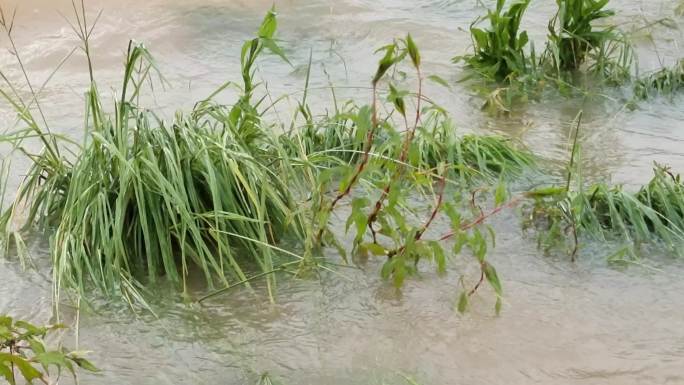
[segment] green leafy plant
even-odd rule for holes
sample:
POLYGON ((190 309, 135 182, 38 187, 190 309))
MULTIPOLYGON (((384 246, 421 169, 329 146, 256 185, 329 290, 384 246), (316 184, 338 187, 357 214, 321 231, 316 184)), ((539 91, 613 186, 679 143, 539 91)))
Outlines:
POLYGON ((631 47, 624 36, 613 26, 600 28, 595 25, 596 21, 601 20, 614 15, 614 11, 605 9, 610 0, 557 0, 559 9, 549 24, 549 31, 546 55, 542 60, 548 61, 552 67, 559 71, 571 71, 579 69, 583 64, 591 59, 589 70, 612 80, 629 78, 632 61, 631 47))
POLYGON ((586 59, 588 51, 599 45, 606 35, 610 33, 610 29, 597 30, 591 23, 595 21, 614 15, 614 11, 604 9, 610 0, 557 0, 559 8, 558 12, 549 24, 549 43, 555 50, 553 58, 557 60, 556 65, 564 70, 573 70, 578 68, 586 59))
POLYGON ((473 71, 484 82, 473 82, 473 88, 486 100, 482 109, 498 114, 507 113, 517 104, 523 104, 530 99, 537 99, 550 84, 565 93, 584 92, 582 86, 577 80, 577 74, 592 75, 592 84, 599 80, 598 84, 621 84, 632 77, 633 64, 635 59, 628 37, 614 26, 597 27, 596 22, 614 14, 613 10, 606 10, 608 0, 557 0, 558 11, 550 21, 548 38, 544 52, 538 58, 525 30, 521 32, 521 21, 530 1, 515 1, 504 13, 505 1, 499 0, 494 11, 489 11, 486 19, 491 23, 488 29, 475 28, 479 18, 470 27, 474 50, 473 54, 455 58, 456 62, 464 60, 467 68, 473 71), (525 48, 528 44, 531 46, 527 55, 525 48))
MULTIPOLYGON (((439 273, 445 273, 448 252, 443 245, 449 241, 456 241, 451 251, 456 255, 460 254, 463 247, 468 247, 481 268, 481 280, 471 289, 463 289, 466 303, 458 306, 459 311, 465 311, 468 297, 474 294, 485 279, 490 284, 496 296, 496 311, 500 310, 503 293, 501 283, 494 267, 486 258, 487 250, 494 237, 493 231, 482 223, 488 218, 506 207, 507 194, 502 184, 496 188, 496 209, 486 215, 474 201, 461 207, 462 191, 449 192, 447 186, 459 186, 458 182, 448 179, 449 169, 464 170, 468 167, 461 150, 473 145, 480 156, 488 151, 497 154, 496 145, 482 152, 477 142, 468 144, 469 138, 457 143, 443 142, 448 148, 437 146, 445 121, 445 115, 438 112, 423 120, 423 111, 440 111, 436 106, 422 107, 422 80, 420 55, 410 36, 384 47, 379 51, 384 53, 372 82, 373 93, 371 105, 360 108, 352 119, 365 138, 362 152, 353 164, 339 166, 319 175, 319 187, 313 200, 317 205, 318 214, 314 222, 318 229, 312 247, 331 245, 340 246, 328 224, 331 216, 339 204, 350 201, 351 209, 346 221, 347 230, 354 228, 355 234, 353 252, 359 255, 376 255, 386 259, 380 274, 400 288, 407 277, 417 273, 420 261, 433 261, 439 273), (419 79, 413 111, 409 110, 410 102, 409 93, 393 85, 391 78, 387 102, 393 107, 388 117, 381 117, 379 111, 378 84, 385 79, 394 67, 401 65, 407 60, 419 79), (430 229, 440 215, 446 216, 451 224, 451 231, 437 238, 430 236, 430 229), (411 203, 418 193, 429 203, 427 208, 411 203), (398 122, 403 123, 404 129, 400 132, 390 118, 391 114, 399 114, 398 122), (330 199, 326 193, 330 184, 341 181, 330 199), (382 141, 376 142, 377 137, 384 137, 382 141)), ((488 169, 487 160, 481 158, 470 164, 481 164, 483 170, 488 169)))
POLYGON ((47 350, 44 339, 47 334, 66 327, 60 324, 39 327, 25 321, 15 320, 11 317, 4 315, 0 317, 0 378, 4 379, 10 385, 18 384, 17 377, 23 378, 27 383, 33 383, 37 380, 45 384, 52 384, 57 383, 63 370, 67 370, 76 380, 76 369, 79 368, 91 372, 99 371, 93 364, 84 357, 85 352, 69 351, 63 348, 56 350, 47 350), (53 368, 56 372, 50 373, 53 368))
POLYGON ((468 67, 487 78, 502 81, 510 77, 525 74, 530 70, 530 61, 524 50, 528 43, 529 39, 526 31, 520 31, 521 22, 530 0, 514 1, 508 9, 504 12, 505 0, 497 0, 496 9, 488 11, 487 16, 482 19, 478 18, 470 27, 471 37, 473 42, 474 54, 461 57, 456 57, 455 61, 464 60, 468 67), (485 29, 475 27, 483 19, 489 21, 489 28, 485 29))

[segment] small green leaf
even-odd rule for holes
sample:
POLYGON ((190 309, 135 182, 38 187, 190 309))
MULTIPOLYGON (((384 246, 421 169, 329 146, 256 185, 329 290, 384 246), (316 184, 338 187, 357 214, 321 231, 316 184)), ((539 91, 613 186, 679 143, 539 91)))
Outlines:
POLYGON ((383 265, 381 269, 381 277, 384 279, 388 279, 392 273, 393 269, 394 269, 394 265, 396 261, 396 258, 391 258, 393 259, 388 259, 383 265))
POLYGON ((0 316, 0 326, 5 326, 9 329, 12 325, 13 321, 12 317, 6 316, 0 316))
POLYGON ((500 282, 499 278, 495 269, 492 265, 485 261, 483 267, 486 278, 498 296, 502 296, 503 294, 502 286, 500 282))
POLYGON ((390 83, 390 90, 388 98, 394 105, 395 109, 403 116, 407 115, 406 114, 405 107, 405 103, 403 97, 405 93, 398 90, 390 83))
POLYGON ((77 354, 71 353, 69 357, 72 361, 76 363, 79 367, 85 370, 92 372, 99 372, 100 370, 93 364, 88 360, 84 358, 79 354, 77 354))
POLYGON ((11 369, 6 365, 2 362, 0 362, 0 376, 4 377, 7 382, 11 385, 16 385, 14 381, 14 380, 11 369))
POLYGON ((44 345, 41 341, 36 338, 28 338, 27 340, 31 349, 32 350, 34 354, 38 354, 43 353, 46 351, 44 345))
POLYGON ((495 192, 495 206, 499 206, 505 202, 507 198, 507 193, 505 185, 503 182, 500 182, 497 187, 496 191, 495 192))
POLYGON ((447 81, 441 77, 436 75, 431 75, 427 77, 427 79, 444 87, 448 89, 451 89, 451 87, 447 81))
POLYGON ((440 243, 436 241, 431 241, 430 244, 432 248, 434 257, 437 264, 437 269, 438 273, 442 274, 446 273, 446 257, 443 249, 440 243))
POLYGON ((288 59, 281 47, 277 44, 275 40, 271 39, 261 39, 262 44, 266 48, 272 53, 280 57, 286 63, 291 65, 291 63, 288 59))
POLYGON ((385 54, 381 60, 379 61, 378 68, 372 82, 374 85, 378 83, 389 69, 395 64, 398 59, 395 54, 396 50, 396 46, 394 43, 383 48, 381 48, 385 50, 385 54))
POLYGON ((378 244, 374 243, 365 243, 360 246, 364 248, 376 256, 380 256, 387 255, 387 253, 386 249, 382 246, 378 244))
POLYGON ((486 228, 488 231, 489 232, 492 243, 492 248, 495 248, 496 246, 496 234, 492 226, 491 225, 487 225, 486 228))
MULTIPOLYGON (((410 165, 417 166, 420 164, 422 154, 421 153, 420 149, 415 143, 411 143, 409 149, 408 157, 410 165)), ((419 178, 423 178, 425 181, 424 175, 418 174, 413 174, 416 175, 417 180, 419 178)))
POLYGON ((404 262, 403 259, 397 259, 397 263, 394 264, 393 279, 393 283, 396 288, 400 288, 402 286, 408 271, 404 262))
POLYGON ((500 315, 501 310, 502 306, 502 301, 500 297, 497 297, 497 300, 495 306, 495 312, 497 316, 500 315))
POLYGON ((0 363, 9 362, 13 363, 19 370, 25 380, 31 383, 34 379, 42 377, 41 373, 35 368, 25 359, 21 357, 8 354, 9 353, 0 353, 0 363))
POLYGON ((407 48, 409 55, 414 65, 414 67, 419 68, 421 63, 421 59, 419 51, 417 47, 410 34, 408 34, 406 40, 407 48))
POLYGON ((40 353, 35 355, 35 361, 46 367, 53 365, 59 368, 66 366, 66 357, 62 353, 55 351, 46 352, 40 353))
POLYGON ((467 233, 463 232, 459 232, 455 243, 453 249, 453 253, 456 255, 460 254, 464 245, 468 242, 468 237, 467 233))
POLYGON ((258 37, 268 39, 274 38, 273 37, 277 28, 277 22, 275 10, 275 6, 273 6, 267 13, 264 18, 258 32, 258 37))
POLYGON ((476 46, 476 50, 485 50, 488 45, 488 41, 487 34, 486 32, 480 29, 476 28, 471 28, 471 33, 475 41, 476 46))
POLYGON ((460 296, 458 301, 457 308, 458 312, 462 314, 467 310, 468 304, 468 296, 466 292, 465 291, 460 294, 460 296))

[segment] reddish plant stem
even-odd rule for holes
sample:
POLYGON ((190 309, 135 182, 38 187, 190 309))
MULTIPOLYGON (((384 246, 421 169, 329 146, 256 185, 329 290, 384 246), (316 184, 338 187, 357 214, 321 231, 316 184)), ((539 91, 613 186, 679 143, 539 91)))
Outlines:
MULTIPOLYGON (((373 82, 373 95, 372 106, 371 127, 366 137, 363 155, 359 163, 358 164, 355 172, 344 191, 338 193, 331 203, 328 211, 332 213, 339 201, 349 194, 367 165, 370 158, 370 151, 372 148, 375 132, 378 126, 377 109, 377 84, 373 82)), ((320 228, 316 238, 319 243, 324 231, 324 228, 320 228)))
MULTIPOLYGON (((446 184, 446 171, 440 179, 439 184, 439 191, 436 204, 430 215, 428 219, 423 225, 419 231, 417 231, 414 237, 414 241, 419 241, 437 216, 442 205, 446 184)), ((406 244, 388 253, 388 258, 392 258, 396 255, 402 253, 406 248, 406 244)))
POLYGON ((483 282, 485 277, 484 268, 484 263, 481 263, 481 273, 480 278, 476 285, 468 292, 468 296, 472 296, 479 288, 483 282))
POLYGON ((421 111, 422 89, 422 78, 420 68, 418 65, 416 68, 418 79, 418 95, 416 109, 416 116, 414 126, 414 128, 411 134, 412 136, 415 131, 416 130, 420 120, 421 115, 421 111))
POLYGON ((478 208, 479 212, 480 210, 480 215, 482 215, 485 213, 484 212, 481 207, 482 206, 477 205, 476 200, 476 196, 478 192, 480 192, 487 191, 483 188, 481 188, 473 191, 472 190, 471 197, 471 206, 474 208, 478 208))
POLYGON ((399 160, 398 168, 390 179, 388 183, 384 188, 381 195, 375 203, 373 211, 369 215, 367 221, 368 225, 367 225, 371 232, 374 244, 377 244, 377 235, 373 225, 377 218, 385 200, 391 191, 392 181, 396 179, 403 174, 404 169, 403 164, 407 160, 408 149, 413 136, 413 131, 408 128, 408 123, 405 116, 404 117, 405 124, 407 128, 407 134, 399 160))
POLYGON ((447 240, 451 238, 461 231, 470 229, 482 223, 491 217, 497 214, 507 208, 513 207, 519 203, 523 198, 522 196, 510 201, 502 205, 498 206, 491 211, 485 214, 482 214, 470 222, 463 224, 459 227, 458 231, 453 231, 453 230, 439 238, 438 241, 443 241, 447 240))
POLYGON ((367 222, 373 238, 373 242, 377 244, 377 235, 373 225, 376 220, 379 213, 383 206, 384 202, 391 190, 392 181, 396 179, 402 175, 404 170, 403 164, 405 163, 408 157, 408 152, 419 123, 421 114, 422 88, 422 80, 420 67, 416 67, 418 82, 418 90, 416 106, 416 115, 415 122, 412 128, 408 128, 408 124, 405 114, 404 119, 407 130, 405 138, 400 155, 398 168, 388 183, 383 190, 381 195, 374 205, 374 209, 368 217, 367 222))

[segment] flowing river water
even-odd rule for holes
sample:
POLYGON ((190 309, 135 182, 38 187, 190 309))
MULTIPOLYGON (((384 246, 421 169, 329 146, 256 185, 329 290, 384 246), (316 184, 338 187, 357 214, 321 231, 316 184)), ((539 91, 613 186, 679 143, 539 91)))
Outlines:
MULTIPOLYGON (((463 316, 454 311, 461 273, 473 280, 474 268, 454 263, 445 278, 427 271, 418 278, 409 280, 400 293, 379 278, 379 261, 371 261, 360 269, 342 269, 319 280, 280 280, 276 304, 270 303, 262 291, 237 290, 201 306, 183 303, 170 287, 157 287, 151 304, 156 315, 132 313, 124 304, 99 303, 79 315, 78 342, 104 372, 81 377, 81 384, 253 384, 259 373, 268 372, 284 384, 403 384, 402 373, 425 385, 469 384, 684 384, 684 263, 658 251, 644 257, 642 265, 614 268, 605 261, 611 245, 589 243, 574 264, 565 255, 547 256, 538 249, 534 237, 523 234, 515 211, 498 216, 492 223, 500 235, 490 257, 502 276, 506 294, 502 315, 494 317, 492 299, 487 293, 474 297, 471 311, 463 316)), ((338 98, 368 99, 367 87, 377 59, 373 50, 410 31, 421 49, 427 72, 437 74, 451 82, 451 90, 431 83, 427 92, 449 110, 460 131, 512 135, 545 159, 549 169, 559 174, 568 157, 572 120, 580 109, 586 111, 581 136, 584 172, 588 178, 635 186, 649 181, 654 161, 671 165, 675 171, 684 172, 684 111, 681 97, 656 99, 630 110, 618 93, 578 99, 550 96, 500 118, 479 111, 482 100, 457 81, 462 74, 449 59, 469 49, 468 25, 485 11, 477 0, 278 0, 279 36, 293 67, 269 56, 260 62, 258 74, 274 97, 291 94, 276 109, 285 116, 301 95, 310 53, 312 58, 310 103, 319 110, 331 105, 328 83, 336 85, 338 98)), ((103 9, 91 42, 98 85, 106 96, 118 90, 127 40, 146 42, 168 82, 166 89, 156 88, 148 105, 169 118, 175 109, 187 109, 227 80, 239 81, 239 53, 242 42, 252 36, 271 0, 91 0, 86 2, 91 19, 103 9)), ((78 42, 66 21, 73 13, 69 0, 0 0, 4 8, 19 5, 14 30, 18 48, 33 82, 40 85, 78 42)), ((613 0, 610 5, 619 12, 611 21, 633 35, 643 72, 673 63, 681 54, 683 18, 673 12, 679 1, 613 0), (668 23, 653 23, 667 17, 668 23)), ((55 74, 40 97, 51 130, 78 138, 82 137, 83 94, 88 82, 86 63, 78 51, 55 74)), ((22 270, 16 261, 0 260, 0 311, 43 323, 53 319, 49 268, 22 270)), ((535 0, 523 22, 540 50, 555 1, 535 0)), ((15 80, 21 80, 3 39, 0 66, 15 80)), ((11 128, 15 118, 5 105, 0 106, 2 129, 11 128)), ((48 247, 40 242, 32 248, 40 266, 47 257, 48 247)), ((77 314, 67 304, 61 306, 63 320, 74 326, 77 314)), ((11 172, 19 179, 25 166, 18 162, 11 172)), ((64 339, 65 345, 75 345, 73 332, 64 339)))

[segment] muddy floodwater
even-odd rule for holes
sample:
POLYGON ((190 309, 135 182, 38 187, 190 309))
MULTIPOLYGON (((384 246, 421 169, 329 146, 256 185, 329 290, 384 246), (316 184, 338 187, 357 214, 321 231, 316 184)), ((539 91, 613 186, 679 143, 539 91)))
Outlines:
MULTIPOLYGON (((473 267, 452 263, 445 278, 427 269, 399 292, 379 277, 380 260, 322 275, 320 280, 279 280, 276 304, 272 304, 256 284, 254 293, 243 288, 200 305, 186 303, 169 287, 155 287, 151 304, 155 314, 135 314, 124 305, 99 302, 79 315, 78 344, 89 351, 103 373, 81 377, 81 384, 134 385, 187 384, 252 384, 265 371, 285 385, 404 384, 403 374, 424 385, 484 384, 684 384, 684 262, 660 251, 649 252, 638 265, 615 267, 605 261, 612 245, 589 242, 582 249, 576 264, 566 255, 543 255, 532 235, 522 234, 518 213, 513 210, 492 220, 499 237, 490 257, 504 282, 505 300, 501 316, 495 317, 490 292, 475 295, 471 311, 461 316, 454 310, 462 275, 472 282, 477 274, 473 267)), ((353 98, 361 102, 369 98, 368 86, 377 58, 372 51, 395 38, 410 32, 422 50, 426 73, 437 74, 451 83, 450 90, 432 83, 426 92, 448 110, 461 132, 496 133, 518 139, 542 158, 548 175, 560 175, 568 158, 572 120, 581 108, 585 112, 581 141, 584 174, 591 180, 637 186, 649 181, 654 161, 684 173, 684 98, 656 98, 629 109, 620 90, 607 90, 579 99, 551 95, 515 110, 510 116, 493 117, 479 110, 482 100, 458 80, 463 75, 450 58, 465 53, 471 43, 466 29, 484 11, 479 0, 277 0, 279 35, 292 66, 272 57, 263 58, 256 76, 266 83, 272 98, 288 95, 275 109, 275 119, 286 120, 302 93, 308 60, 312 58, 310 105, 320 112, 333 105, 328 85, 335 85, 338 99, 353 98)), ((176 109, 187 109, 227 80, 239 81, 240 47, 252 35, 272 1, 252 0, 87 0, 90 18, 103 10, 91 40, 97 84, 105 97, 113 96, 119 88, 127 40, 143 41, 155 57, 168 85, 155 88, 146 105, 170 119, 176 109)), ((78 42, 64 17, 72 19, 70 0, 0 0, 3 6, 19 5, 14 29, 18 48, 33 81, 41 84, 78 42)), ((669 65, 684 54, 684 18, 674 12, 680 1, 614 0, 610 4, 618 13, 610 21, 632 34, 642 72, 669 65)), ((14 260, 0 260, 0 313, 11 313, 43 324, 53 319, 50 276, 47 243, 38 240, 31 246, 39 268, 24 271, 14 260)), ((83 138, 83 95, 88 83, 86 61, 77 51, 51 79, 40 97, 52 131, 83 138)), ((533 0, 524 22, 539 50, 556 3, 550 0, 533 0)), ((1 40, 0 66, 16 79, 20 79, 6 40, 1 40)), ((0 105, 1 129, 12 128, 16 118, 6 105, 0 105)), ((77 313, 63 303, 60 317, 73 326, 77 313)), ((20 161, 12 167, 17 180, 25 170, 20 161)), ((74 333, 65 336, 64 344, 74 346, 74 333)))

